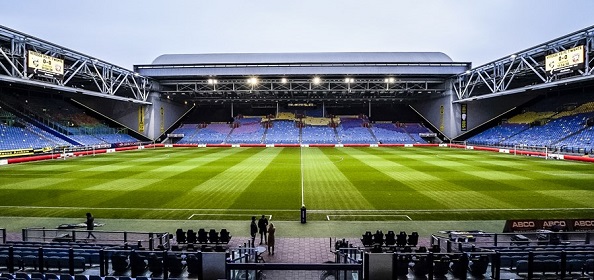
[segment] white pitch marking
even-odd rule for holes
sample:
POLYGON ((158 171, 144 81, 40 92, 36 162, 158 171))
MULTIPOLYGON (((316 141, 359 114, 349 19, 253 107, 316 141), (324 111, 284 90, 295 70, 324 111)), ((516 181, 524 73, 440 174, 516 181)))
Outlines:
MULTIPOLYGON (((254 216, 251 214, 237 214, 227 213, 215 214, 211 213, 199 214, 195 213, 191 215, 186 219, 190 220, 195 216, 254 216)), ((269 215, 269 220, 272 220, 272 215, 269 215)))
POLYGON ((359 215, 355 215, 347 214, 345 215, 327 215, 327 220, 330 221, 330 217, 333 216, 338 217, 342 216, 349 217, 401 217, 405 218, 410 221, 412 221, 412 219, 407 215, 384 215, 380 214, 374 215, 375 214, 359 215))
MULTIPOLYGON (((357 210, 343 209, 331 210, 333 209, 317 210, 306 210, 309 212, 319 213, 336 212, 340 213, 343 212, 384 213, 395 213, 418 212, 456 212, 471 211, 475 212, 490 211, 557 211, 580 210, 594 210, 594 208, 536 208, 514 209, 491 209, 423 209, 389 210, 367 210, 363 209, 357 210)), ((298 209, 207 209, 185 208, 151 208, 115 207, 111 208, 103 207, 92 207, 92 209, 101 210, 145 210, 168 211, 183 211, 228 212, 295 212, 300 210, 298 209)), ((73 209, 77 210, 82 209, 89 209, 89 207, 54 206, 11 206, 1 205, 0 209, 14 208, 18 209, 22 208, 33 209, 73 209)))

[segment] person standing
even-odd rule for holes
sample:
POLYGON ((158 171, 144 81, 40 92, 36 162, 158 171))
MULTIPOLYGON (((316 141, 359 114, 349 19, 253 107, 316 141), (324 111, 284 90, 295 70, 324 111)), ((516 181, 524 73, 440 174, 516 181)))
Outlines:
POLYGON ((93 229, 94 231, 94 218, 91 213, 87 212, 86 215, 86 228, 88 232, 88 234, 87 239, 91 237, 92 235, 93 239, 96 239, 95 235, 92 232, 93 229))
POLYGON ((252 220, 250 226, 250 233, 252 241, 252 246, 254 246, 255 240, 256 235, 258 231, 258 227, 256 223, 256 216, 252 216, 252 220))
POLYGON ((258 222, 258 227, 260 235, 261 240, 260 241, 260 245, 262 245, 262 242, 266 242, 267 241, 266 232, 267 234, 268 219, 264 216, 266 215, 262 215, 258 222))
POLYGON ((271 222, 268 228, 268 237, 267 241, 268 249, 268 253, 274 255, 275 239, 275 232, 276 228, 274 226, 271 222))

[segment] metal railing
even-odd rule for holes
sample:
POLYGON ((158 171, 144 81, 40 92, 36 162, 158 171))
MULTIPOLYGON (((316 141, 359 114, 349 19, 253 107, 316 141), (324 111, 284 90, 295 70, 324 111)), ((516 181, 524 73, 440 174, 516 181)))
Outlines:
POLYGON ((36 228, 27 228, 22 230, 22 240, 25 242, 53 242, 76 243, 94 243, 103 244, 124 245, 128 244, 137 248, 146 248, 153 251, 156 248, 169 249, 171 244, 170 239, 170 234, 167 232, 148 232, 126 231, 107 231, 95 230, 91 231, 78 229, 58 229, 36 228))

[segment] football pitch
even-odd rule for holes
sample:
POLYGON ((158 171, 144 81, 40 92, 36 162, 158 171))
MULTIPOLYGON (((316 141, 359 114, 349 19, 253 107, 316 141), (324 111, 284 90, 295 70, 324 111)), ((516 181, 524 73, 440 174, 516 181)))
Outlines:
POLYGON ((103 218, 197 220, 245 220, 254 215, 266 214, 277 220, 299 220, 301 206, 306 205, 309 221, 499 220, 527 218, 594 218, 594 165, 583 163, 450 148, 427 147, 423 148, 158 148, 4 166, 0 167, 0 210, 3 216, 32 217, 82 217, 88 211, 103 218))

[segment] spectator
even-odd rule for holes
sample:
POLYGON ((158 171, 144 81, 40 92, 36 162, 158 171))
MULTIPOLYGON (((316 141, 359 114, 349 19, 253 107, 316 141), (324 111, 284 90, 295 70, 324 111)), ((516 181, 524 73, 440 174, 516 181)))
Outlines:
POLYGON ((276 228, 274 226, 271 222, 268 228, 268 237, 267 241, 268 249, 268 253, 274 255, 275 237, 275 232, 276 228))
POLYGON ((93 229, 94 231, 94 218, 91 213, 87 212, 86 215, 86 228, 88 232, 88 234, 87 239, 91 237, 92 235, 93 239, 97 239, 96 238, 92 232, 93 229))
POLYGON ((268 220, 265 216, 266 215, 262 215, 258 222, 258 227, 260 235, 261 241, 260 239, 260 244, 261 246, 263 241, 265 242, 267 241, 266 232, 267 232, 268 220))
POLYGON ((252 219, 250 227, 250 233, 252 241, 252 246, 254 246, 256 234, 257 234, 258 228, 256 224, 256 217, 254 216, 252 216, 252 219))

